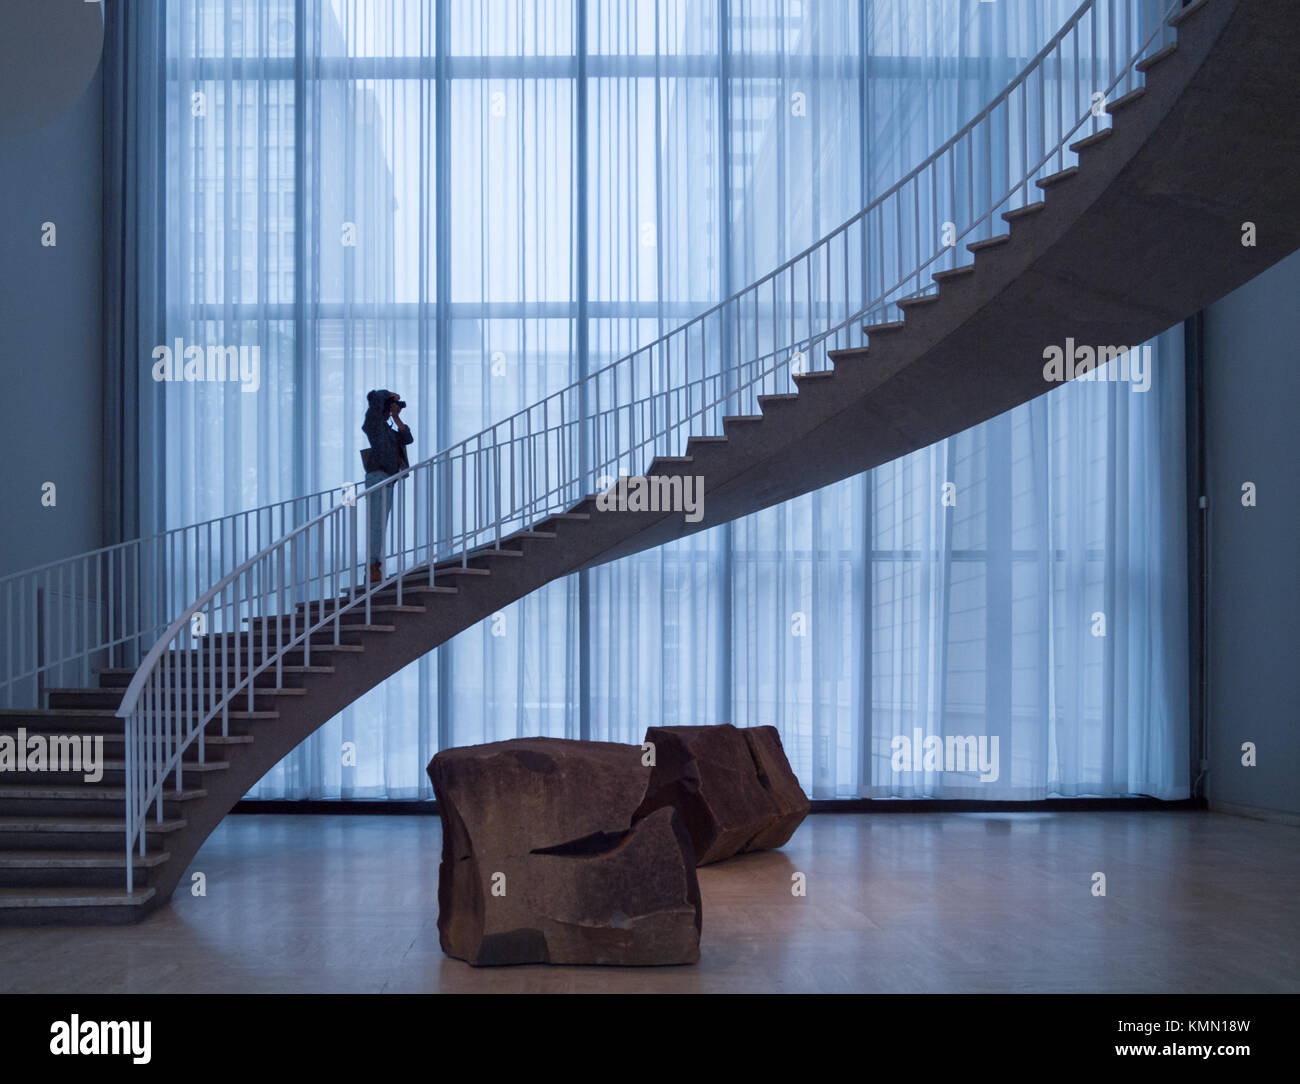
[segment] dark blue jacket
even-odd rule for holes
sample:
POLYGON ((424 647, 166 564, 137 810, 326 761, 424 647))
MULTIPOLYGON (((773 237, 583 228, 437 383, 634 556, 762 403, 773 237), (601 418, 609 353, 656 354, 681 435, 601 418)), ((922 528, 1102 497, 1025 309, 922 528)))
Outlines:
POLYGON ((405 469, 409 466, 405 449, 414 439, 410 428, 399 430, 390 427, 385 416, 385 406, 394 393, 384 389, 376 389, 367 394, 368 407, 363 422, 363 431, 369 440, 372 451, 372 467, 390 475, 405 469))

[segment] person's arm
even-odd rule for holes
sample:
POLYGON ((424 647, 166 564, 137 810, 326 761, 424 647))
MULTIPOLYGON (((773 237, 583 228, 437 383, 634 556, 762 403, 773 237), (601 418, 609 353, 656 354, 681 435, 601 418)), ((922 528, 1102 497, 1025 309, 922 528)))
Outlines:
POLYGON ((410 445, 413 441, 413 435, 410 429, 400 417, 400 408, 394 408, 390 413, 390 415, 397 426, 397 434, 399 442, 403 445, 410 445))

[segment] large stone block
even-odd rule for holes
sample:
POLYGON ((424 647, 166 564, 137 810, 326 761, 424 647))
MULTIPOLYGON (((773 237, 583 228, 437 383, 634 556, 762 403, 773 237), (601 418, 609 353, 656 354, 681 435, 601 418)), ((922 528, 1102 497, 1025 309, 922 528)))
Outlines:
POLYGON ((707 865, 745 851, 784 844, 802 819, 809 806, 787 763, 774 727, 752 728, 766 733, 747 739, 748 731, 724 724, 715 726, 676 726, 648 728, 645 741, 655 745, 655 762, 647 792, 638 812, 639 817, 668 806, 676 808, 693 842, 697 865, 707 865))
POLYGON ((671 809, 632 823, 650 776, 637 746, 543 738, 529 738, 447 750, 436 755, 428 768, 443 822, 443 851, 439 885, 439 929, 443 951, 476 965, 534 963, 639 965, 688 963, 698 961, 702 910, 690 838, 671 809))
POLYGON ((745 851, 778 848, 787 843, 810 810, 811 804, 801 787, 784 752, 778 731, 773 725, 742 728, 741 733, 747 741, 760 783, 778 810, 777 820, 770 826, 759 831, 745 846, 745 851))

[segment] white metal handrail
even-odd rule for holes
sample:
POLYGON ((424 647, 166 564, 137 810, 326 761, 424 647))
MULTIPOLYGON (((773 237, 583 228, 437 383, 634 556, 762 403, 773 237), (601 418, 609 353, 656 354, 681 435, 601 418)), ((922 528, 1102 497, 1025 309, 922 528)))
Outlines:
POLYGON ((0 615, 6 635, 0 650, 0 707, 37 707, 44 688, 90 685, 95 667, 135 667, 179 608, 218 580, 231 567, 342 500, 342 491, 337 487, 111 545, 0 577, 0 615))
POLYGON ((434 583, 436 564, 499 548, 503 537, 576 505, 612 478, 680 449, 690 435, 721 431, 723 418, 825 361, 829 350, 863 343, 862 322, 880 317, 897 301, 926 291, 929 273, 955 265, 959 242, 992 234, 997 213, 1025 203, 1033 181, 1065 167, 1069 143, 1083 126, 1105 120, 1093 97, 1132 88, 1139 58, 1172 35, 1166 19, 1181 5, 1175 0, 1145 40, 1098 0, 1085 0, 1056 35, 1006 88, 945 144, 848 222, 732 297, 648 345, 506 419, 371 488, 349 495, 250 556, 205 590, 168 625, 136 671, 117 713, 125 719, 127 887, 133 887, 132 851, 146 852, 148 813, 163 821, 166 783, 182 788, 185 754, 195 743, 202 762, 208 725, 217 721, 228 736, 232 713, 256 711, 259 677, 280 689, 286 665, 311 665, 312 652, 341 644, 351 617, 369 625, 376 592, 394 590, 398 603, 415 586, 434 583), (387 563, 381 582, 369 582, 365 523, 380 500, 392 504, 387 563))

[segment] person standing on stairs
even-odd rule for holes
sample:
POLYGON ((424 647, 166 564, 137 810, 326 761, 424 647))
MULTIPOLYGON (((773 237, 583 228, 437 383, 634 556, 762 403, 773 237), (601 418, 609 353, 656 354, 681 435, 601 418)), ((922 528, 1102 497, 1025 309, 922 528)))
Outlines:
MULTIPOLYGON (((400 418, 400 413, 407 405, 398 394, 385 389, 375 389, 367 394, 367 407, 362 428, 370 443, 370 449, 361 455, 366 469, 365 485, 368 489, 410 467, 406 449, 414 440, 411 430, 400 418)), ((395 487, 398 482, 379 490, 369 497, 368 522, 368 563, 371 582, 382 582, 384 571, 384 538, 391 513, 395 487)))

